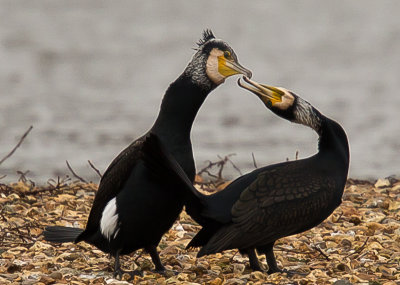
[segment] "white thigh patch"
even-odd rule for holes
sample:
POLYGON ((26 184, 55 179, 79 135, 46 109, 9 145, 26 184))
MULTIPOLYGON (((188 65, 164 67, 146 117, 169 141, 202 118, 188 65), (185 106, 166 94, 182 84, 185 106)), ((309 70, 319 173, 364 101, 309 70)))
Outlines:
POLYGON ((106 237, 109 241, 112 238, 110 237, 115 238, 119 231, 119 228, 117 228, 118 224, 118 218, 116 202, 116 198, 112 198, 107 204, 103 211, 102 216, 100 223, 100 228, 101 232, 105 238, 106 237))

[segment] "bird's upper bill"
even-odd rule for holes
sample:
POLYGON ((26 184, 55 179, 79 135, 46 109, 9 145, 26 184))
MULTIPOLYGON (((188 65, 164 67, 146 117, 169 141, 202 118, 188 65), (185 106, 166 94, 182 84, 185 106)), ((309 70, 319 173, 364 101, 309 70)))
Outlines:
POLYGON ((247 77, 251 79, 252 73, 252 72, 244 67, 240 64, 239 63, 236 58, 235 58, 227 51, 225 51, 223 55, 219 56, 218 57, 218 69, 219 73, 225 77, 228 77, 237 74, 242 74, 247 77))
POLYGON ((273 106, 274 104, 282 102, 282 97, 285 93, 285 92, 276 87, 269 86, 264 84, 260 84, 252 80, 251 80, 245 76, 243 76, 243 80, 250 85, 248 85, 241 82, 240 77, 238 80, 238 85, 243 88, 248 90, 257 95, 263 102, 267 102, 271 104, 273 106))

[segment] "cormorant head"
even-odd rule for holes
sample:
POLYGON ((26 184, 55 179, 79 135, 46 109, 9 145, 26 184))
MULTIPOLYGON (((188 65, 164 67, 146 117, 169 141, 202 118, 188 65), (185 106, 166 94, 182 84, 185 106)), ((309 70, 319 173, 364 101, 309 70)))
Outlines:
POLYGON ((237 74, 242 74, 248 77, 252 76, 251 71, 240 65, 236 55, 232 48, 225 42, 220 39, 215 38, 211 30, 205 30, 202 37, 197 44, 198 46, 197 51, 188 65, 185 71, 185 74, 189 75, 195 83, 203 87, 212 88, 224 82, 227 77, 237 74))
POLYGON ((320 125, 319 112, 309 103, 292 92, 282 87, 274 87, 258 83, 245 77, 242 79, 250 85, 243 84, 239 79, 237 84, 241 87, 250 91, 259 97, 267 107, 276 114, 288 120, 301 124, 306 125, 318 131, 320 125))

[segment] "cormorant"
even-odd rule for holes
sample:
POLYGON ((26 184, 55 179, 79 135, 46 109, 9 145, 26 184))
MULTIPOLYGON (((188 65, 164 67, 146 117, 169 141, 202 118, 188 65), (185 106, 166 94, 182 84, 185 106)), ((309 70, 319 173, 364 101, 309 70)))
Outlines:
MULTIPOLYGON (((149 175, 149 171, 144 166, 142 148, 147 133, 132 143, 117 156, 111 163, 101 179, 98 191, 95 197, 85 229, 55 226, 47 227, 44 232, 45 240, 53 242, 76 242, 84 241, 115 257, 114 276, 124 273, 120 267, 119 256, 143 248, 150 254, 156 270, 161 272, 165 270, 161 262, 156 248, 163 234, 169 230, 183 208, 183 198, 171 188, 166 186, 149 175)), ((198 111, 208 94, 228 77, 235 74, 244 74, 251 77, 251 72, 240 65, 232 48, 225 42, 216 38, 210 30, 205 30, 194 55, 183 72, 168 88, 163 99, 158 117, 149 132, 156 134, 167 149, 180 165, 190 181, 194 181, 195 169, 190 134, 193 122, 198 111)), ((138 271, 129 274, 140 274, 138 271)))
POLYGON ((347 177, 349 164, 349 149, 347 137, 342 127, 336 122, 323 115, 305 100, 285 89, 259 84, 245 77, 245 81, 254 87, 242 83, 239 78, 238 84, 257 95, 269 109, 277 115, 292 122, 308 126, 317 132, 319 136, 318 153, 305 159, 280 163, 260 168, 238 178, 221 191, 211 195, 203 195, 194 188, 182 169, 154 135, 150 136, 144 147, 146 165, 155 175, 184 192, 187 212, 203 227, 187 246, 189 247, 201 247, 197 257, 237 248, 240 252, 248 255, 251 269, 262 271, 255 250, 260 254, 265 254, 269 268, 268 273, 283 272, 277 265, 273 250, 274 242, 281 238, 303 232, 316 226, 328 217, 340 204, 347 177))

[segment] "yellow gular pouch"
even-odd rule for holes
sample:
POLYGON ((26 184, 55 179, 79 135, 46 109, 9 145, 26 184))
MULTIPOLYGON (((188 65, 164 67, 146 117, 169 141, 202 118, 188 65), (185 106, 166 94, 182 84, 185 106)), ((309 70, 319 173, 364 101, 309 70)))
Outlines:
POLYGON ((281 103, 282 101, 280 99, 272 98, 267 98, 263 97, 263 101, 266 100, 264 101, 268 101, 268 103, 272 106, 273 106, 277 103, 281 103))
POLYGON ((227 77, 237 74, 241 73, 229 66, 232 66, 228 60, 222 55, 223 56, 218 56, 218 71, 222 76, 227 77))
POLYGON ((263 90, 267 90, 268 97, 267 98, 265 94, 263 97, 263 101, 270 101, 267 103, 272 105, 270 106, 274 106, 277 103, 282 103, 283 100, 281 99, 285 96, 285 92, 276 87, 270 86, 263 84, 259 84, 266 89, 263 90), (268 91, 269 89, 269 93, 268 91))

